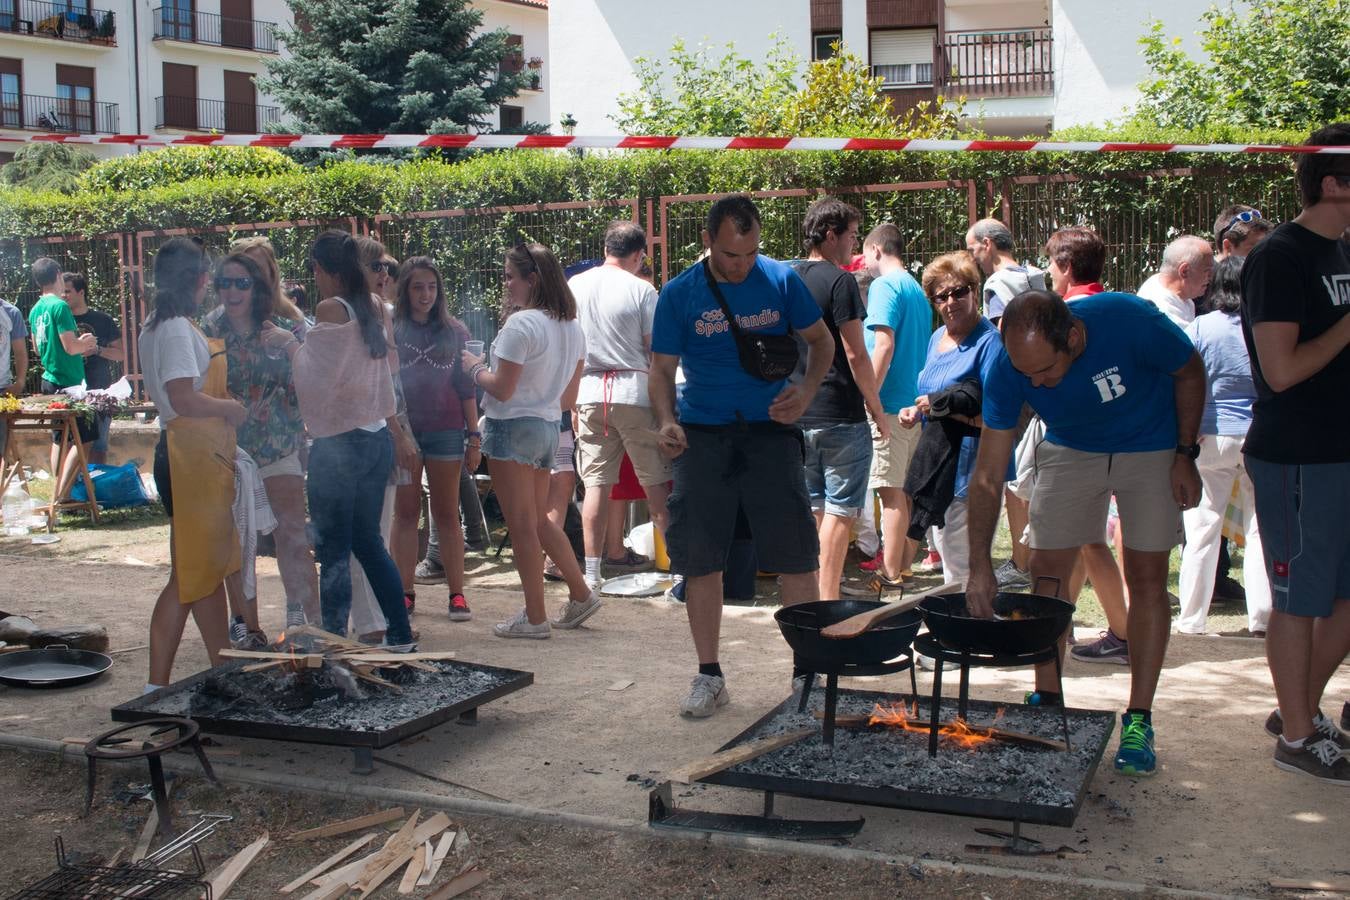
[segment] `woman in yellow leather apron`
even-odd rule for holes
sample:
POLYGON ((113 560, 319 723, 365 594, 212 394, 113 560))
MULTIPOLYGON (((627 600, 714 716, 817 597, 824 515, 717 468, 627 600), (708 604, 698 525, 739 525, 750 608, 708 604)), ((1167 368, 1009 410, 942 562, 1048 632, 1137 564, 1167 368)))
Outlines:
POLYGON ((243 405, 229 398, 226 386, 227 365, 223 341, 208 341, 191 321, 205 293, 210 264, 199 242, 188 238, 173 238, 164 244, 154 260, 154 307, 140 336, 139 349, 146 391, 160 412, 161 434, 154 455, 154 478, 170 520, 171 568, 169 581, 160 594, 151 617, 149 691, 167 685, 189 611, 196 622, 212 665, 219 663, 219 651, 228 646, 228 622, 223 579, 240 568, 240 546, 233 522, 235 428, 248 415, 243 405))

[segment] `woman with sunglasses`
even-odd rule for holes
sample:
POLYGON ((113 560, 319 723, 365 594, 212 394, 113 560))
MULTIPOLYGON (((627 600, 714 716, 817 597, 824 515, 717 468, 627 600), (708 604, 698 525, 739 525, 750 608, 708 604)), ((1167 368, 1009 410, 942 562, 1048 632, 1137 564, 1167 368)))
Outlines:
POLYGON ((225 351, 220 341, 209 341, 192 322, 206 293, 210 265, 199 241, 179 236, 166 241, 154 258, 152 311, 139 337, 138 348, 146 392, 159 411, 160 437, 155 449, 153 470, 156 486, 170 521, 171 566, 169 577, 156 602, 150 621, 149 678, 147 692, 169 685, 175 656, 189 610, 200 631, 212 665, 221 663, 220 653, 229 643, 224 580, 240 568, 240 547, 231 512, 234 490, 235 428, 246 420, 247 410, 227 393, 225 351))
MULTIPOLYGON (((208 336, 223 339, 227 354, 229 392, 246 406, 249 418, 237 429, 237 443, 255 462, 277 525, 273 533, 276 544, 277 563, 285 591, 288 627, 320 619, 317 576, 306 531, 305 486, 300 456, 304 430, 288 357, 269 355, 261 339, 263 323, 293 332, 297 323, 276 313, 274 288, 253 255, 235 251, 220 262, 214 282, 220 305, 205 317, 202 328, 208 336)), ((248 631, 257 631, 256 606, 245 617, 248 631)))
POLYGON ((234 254, 243 254, 257 264, 273 298, 272 313, 291 322, 293 333, 302 341, 309 324, 304 313, 290 298, 283 289, 280 268, 272 242, 266 236, 253 236, 234 240, 229 244, 229 253, 234 254))
POLYGON ((443 543, 441 558, 449 591, 448 614, 452 621, 468 621, 472 615, 464 594, 464 542, 459 513, 460 473, 463 465, 475 470, 481 460, 476 391, 459 356, 471 334, 461 322, 450 315, 439 271, 430 256, 406 259, 397 280, 394 328, 410 427, 420 459, 412 466, 408 482, 397 487, 392 548, 402 576, 405 596, 413 595, 418 549, 418 527, 421 509, 422 474, 425 468, 430 498, 430 513, 443 543))
POLYGON ((525 597, 525 607, 515 616, 494 626, 495 635, 505 638, 548 639, 552 628, 576 629, 599 608, 601 600, 588 586, 564 531, 547 518, 550 476, 559 437, 558 421, 574 404, 584 358, 584 340, 576 315, 576 304, 558 261, 546 246, 532 243, 519 245, 507 254, 504 266, 505 304, 518 307, 505 321, 492 346, 492 367, 464 349, 461 362, 475 383, 485 390, 482 447, 511 538, 514 559, 525 597), (550 623, 546 613, 542 570, 544 551, 557 563, 569 588, 569 600, 561 615, 550 623))
POLYGON ((379 519, 385 491, 396 454, 402 466, 410 464, 413 450, 397 424, 390 364, 392 329, 382 304, 371 295, 353 236, 336 230, 323 232, 312 245, 309 259, 322 301, 316 306, 316 323, 301 345, 290 332, 265 322, 264 341, 275 351, 279 348, 291 358, 301 414, 313 439, 307 485, 310 514, 317 534, 316 553, 320 567, 320 596, 324 630, 345 635, 352 606, 352 555, 358 560, 386 621, 385 643, 393 649, 408 650, 414 648, 398 572, 381 536, 379 519))
MULTIPOLYGON (((924 269, 921 285, 942 322, 930 339, 925 363, 917 378, 919 394, 914 405, 899 411, 901 427, 911 428, 929 419, 933 411, 930 399, 964 382, 973 381, 982 385, 1002 349, 998 330, 979 311, 981 272, 971 256, 964 251, 940 255, 924 269)), ((953 498, 945 510, 943 527, 937 531, 939 552, 943 562, 944 580, 964 584, 970 575, 966 525, 966 498, 970 474, 975 462, 979 439, 977 433, 960 437, 953 498)), ((948 415, 948 419, 977 430, 982 425, 980 415, 948 415)), ((925 428, 939 426, 933 420, 925 428)), ((906 491, 912 483, 907 474, 906 491)))

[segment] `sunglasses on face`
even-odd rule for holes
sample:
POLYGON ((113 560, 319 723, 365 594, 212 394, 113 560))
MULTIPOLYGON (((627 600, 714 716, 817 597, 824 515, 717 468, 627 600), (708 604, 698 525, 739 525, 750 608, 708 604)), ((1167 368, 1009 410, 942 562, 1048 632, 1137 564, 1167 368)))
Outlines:
POLYGON ((252 289, 253 283, 253 278, 246 276, 236 278, 220 277, 215 278, 215 286, 216 290, 221 291, 234 287, 235 289, 243 291, 252 289))
POLYGON ((943 291, 935 293, 932 298, 932 302, 936 305, 941 305, 949 300, 962 298, 966 296, 970 293, 971 289, 970 285, 963 285, 943 291))
POLYGON ((387 273, 391 276, 397 274, 398 265, 392 262, 375 261, 369 264, 369 270, 375 274, 387 273))

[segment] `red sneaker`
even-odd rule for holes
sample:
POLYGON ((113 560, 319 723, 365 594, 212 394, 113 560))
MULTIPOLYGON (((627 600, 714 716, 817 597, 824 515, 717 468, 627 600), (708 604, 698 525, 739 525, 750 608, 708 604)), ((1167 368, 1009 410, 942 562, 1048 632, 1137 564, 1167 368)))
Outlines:
POLYGON ((413 614, 415 610, 416 600, 415 592, 411 591, 405 591, 405 607, 409 616, 413 614))
POLYGON ((463 594, 459 593, 450 595, 448 609, 448 618, 452 621, 467 621, 471 619, 472 614, 469 606, 463 594))
POLYGON ((861 571, 869 573, 876 572, 882 564, 882 554, 880 551, 873 558, 860 562, 858 567, 861 571))

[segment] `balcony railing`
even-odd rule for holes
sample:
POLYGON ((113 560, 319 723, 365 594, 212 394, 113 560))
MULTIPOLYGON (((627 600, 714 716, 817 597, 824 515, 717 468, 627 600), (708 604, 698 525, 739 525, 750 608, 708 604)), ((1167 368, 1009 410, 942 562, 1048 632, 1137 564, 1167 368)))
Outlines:
POLYGON ((0 128, 33 130, 48 132, 70 132, 86 134, 98 133, 119 134, 118 104, 56 97, 10 93, 0 93, 0 128))
POLYGON ((53 38, 62 40, 97 44, 114 45, 116 26, 114 12, 92 8, 82 11, 72 10, 68 5, 32 0, 8 0, 0 10, 0 31, 53 38))
POLYGON ((940 49, 939 61, 943 68, 942 84, 947 93, 979 97, 1042 96, 1053 93, 1052 36, 1049 27, 990 31, 956 31, 947 33, 940 49))
POLYGON ((196 12, 173 6, 162 6, 155 9, 152 17, 154 25, 154 38, 271 53, 277 53, 276 23, 226 17, 210 13, 196 12))
POLYGON ((280 120, 281 110, 277 107, 185 97, 162 96, 156 98, 156 128, 172 128, 196 131, 212 131, 230 134, 255 134, 264 132, 267 126, 280 120))

